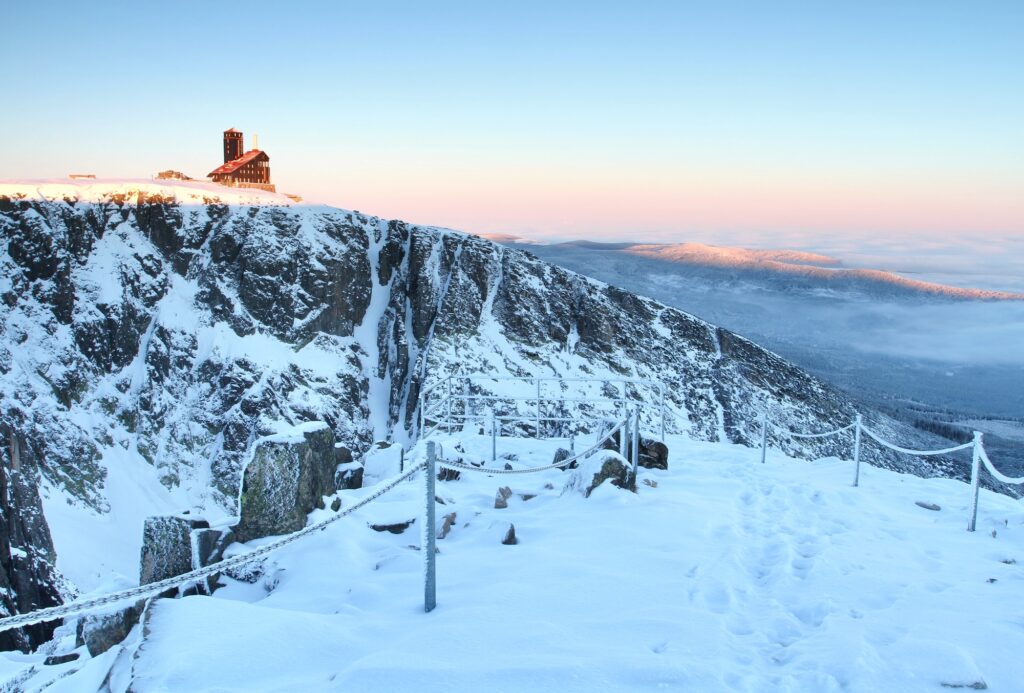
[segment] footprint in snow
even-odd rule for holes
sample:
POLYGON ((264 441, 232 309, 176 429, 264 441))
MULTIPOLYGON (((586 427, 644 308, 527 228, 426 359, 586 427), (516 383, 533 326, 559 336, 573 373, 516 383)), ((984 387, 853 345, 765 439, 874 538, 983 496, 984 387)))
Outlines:
POLYGON ((702 595, 705 604, 710 611, 717 613, 725 613, 729 608, 732 603, 732 598, 730 593, 725 587, 718 583, 713 583, 702 595))

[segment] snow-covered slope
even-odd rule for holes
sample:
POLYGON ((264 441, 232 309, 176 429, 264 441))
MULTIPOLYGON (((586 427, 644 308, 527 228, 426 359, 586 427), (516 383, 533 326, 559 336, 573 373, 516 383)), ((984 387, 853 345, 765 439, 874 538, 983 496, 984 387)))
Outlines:
MULTIPOLYGON (((242 474, 257 441, 307 421, 325 421, 338 442, 358 457, 377 439, 415 439, 419 395, 425 382, 455 373, 652 378, 668 385, 670 408, 680 413, 671 429, 699 440, 754 442, 762 409, 773 408, 778 429, 821 430, 849 420, 856 406, 848 397, 751 342, 675 309, 544 263, 525 253, 464 234, 388 221, 332 208, 288 204, 282 196, 202 184, 107 181, 4 184, 0 198, 0 409, 3 467, 18 501, 3 507, 15 542, 2 564, 4 577, 28 576, 45 590, 8 589, 2 593, 7 611, 31 611, 75 590, 90 591, 134 580, 143 516, 184 511, 215 524, 230 524, 237 512, 242 474)), ((870 450, 874 462, 923 474, 965 474, 965 464, 948 460, 920 463, 870 450)), ((809 456, 836 454, 846 443, 824 440, 799 445, 773 432, 772 443, 809 456)), ((882 435, 911 446, 929 437, 867 411, 882 435)))
MULTIPOLYGON (((348 518, 267 559, 254 585, 230 580, 213 595, 156 601, 134 643, 95 659, 39 668, 43 654, 0 658, 0 676, 12 677, 38 666, 23 683, 28 689, 65 676, 51 690, 95 690, 106 679, 114 691, 216 690, 475 691, 563 690, 824 691, 931 691, 988 686, 994 693, 1018 691, 1024 668, 1019 653, 1024 643, 1024 505, 984 490, 977 533, 965 532, 969 490, 963 482, 912 477, 878 469, 865 470, 860 488, 851 488, 852 463, 829 457, 811 464, 772 452, 763 466, 756 452, 741 446, 670 437, 669 470, 642 470, 638 495, 603 484, 589 497, 562 491, 571 472, 551 471, 515 478, 508 509, 494 509, 495 490, 509 478, 475 474, 438 484, 438 514, 457 514, 449 536, 438 541, 438 609, 423 614, 419 519, 402 534, 372 531, 367 525, 422 518, 420 476, 348 518), (520 543, 509 547, 499 543, 512 522, 520 543), (937 503, 941 511, 925 510, 914 502, 937 503)), ((516 466, 545 464, 560 441, 541 443, 502 439, 498 454, 517 455, 516 466)), ((490 439, 463 435, 441 441, 449 451, 461 443, 467 459, 488 459, 490 439)), ((370 491, 342 491, 343 508, 370 491)))
MULTIPOLYGON (((1024 301, 1019 293, 981 290, 921 282, 889 273, 832 267, 837 259, 814 254, 712 247, 700 244, 649 245, 578 242, 545 245, 505 239, 501 240, 545 260, 690 312, 743 335, 862 398, 901 407, 905 399, 929 404, 934 410, 959 410, 983 416, 1021 417, 1024 412, 1024 353, 1018 347, 1024 340, 1024 301)), ((976 272, 983 272, 988 263, 978 258, 976 272)), ((904 257, 914 257, 913 247, 903 248, 904 257)), ((1011 244, 1005 252, 1017 252, 1011 244)))

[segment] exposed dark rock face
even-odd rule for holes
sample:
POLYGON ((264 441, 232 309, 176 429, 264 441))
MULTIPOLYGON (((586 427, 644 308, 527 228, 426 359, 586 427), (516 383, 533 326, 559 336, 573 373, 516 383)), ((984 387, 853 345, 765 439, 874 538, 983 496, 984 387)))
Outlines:
MULTIPOLYGON (((0 463, 0 617, 61 604, 63 583, 55 567, 55 552, 38 493, 38 473, 32 449, 25 446, 24 441, 8 427, 0 425, 1 458, 0 463)), ((26 652, 50 638, 57 621, 0 633, 0 650, 18 649, 26 652)))
MULTIPOLYGON (((5 452, 3 477, 5 503, 0 547, 18 547, 30 558, 0 550, 0 564, 14 596, 3 608, 22 611, 60 601, 52 550, 36 491, 39 478, 100 513, 109 510, 104 453, 115 449, 155 468, 165 486, 197 489, 197 516, 236 515, 246 462, 244 500, 280 481, 291 489, 267 506, 243 508, 238 540, 301 528, 322 491, 361 483, 353 469, 335 480, 336 464, 360 458, 373 441, 418 434, 418 395, 430 380, 456 372, 525 376, 548 375, 647 378, 666 384, 669 430, 701 439, 758 444, 760 411, 775 410, 770 443, 794 455, 849 455, 848 440, 792 441, 783 430, 824 430, 851 419, 856 406, 847 397, 748 341, 688 315, 472 236, 316 207, 227 206, 216 200, 184 205, 172 198, 120 191, 101 200, 0 198, 0 428, 31 463, 17 468, 5 452), (285 472, 307 454, 257 444, 283 428, 323 420, 350 457, 311 441, 319 460, 294 479, 285 472)), ((922 474, 966 477, 966 464, 943 460, 911 460, 867 446, 863 457, 872 463, 922 474)), ((908 445, 931 438, 878 414, 869 421, 879 433, 908 445)), ((43 628, 15 642, 0 639, 0 647, 27 647, 49 633, 43 628)), ((576 412, 595 420, 600 414, 583 404, 576 412)), ((652 432, 657 422, 647 413, 644 429, 652 432)))

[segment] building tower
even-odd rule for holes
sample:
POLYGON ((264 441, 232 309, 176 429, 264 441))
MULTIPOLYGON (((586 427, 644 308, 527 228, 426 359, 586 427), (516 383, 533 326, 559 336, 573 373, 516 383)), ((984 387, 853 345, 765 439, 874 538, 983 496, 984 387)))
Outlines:
POLYGON ((244 150, 243 133, 233 128, 223 132, 224 154, 224 164, 243 156, 244 150))

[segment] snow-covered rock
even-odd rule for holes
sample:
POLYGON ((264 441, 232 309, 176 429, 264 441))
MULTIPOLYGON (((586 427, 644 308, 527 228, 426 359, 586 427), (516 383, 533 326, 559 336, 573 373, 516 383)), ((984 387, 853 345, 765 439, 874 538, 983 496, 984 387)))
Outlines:
POLYGON ((305 526, 307 516, 315 507, 323 507, 323 497, 336 493, 337 468, 342 461, 331 430, 321 422, 311 422, 295 427, 292 432, 272 435, 257 441, 254 446, 252 459, 246 466, 243 476, 239 523, 232 529, 236 540, 244 542, 253 539, 294 532, 305 526))
POLYGON ((601 450, 581 460, 576 469, 572 470, 563 491, 582 493, 584 497, 589 497, 594 490, 606 481, 612 485, 620 488, 629 489, 633 487, 634 483, 631 464, 618 453, 612 450, 601 450))

